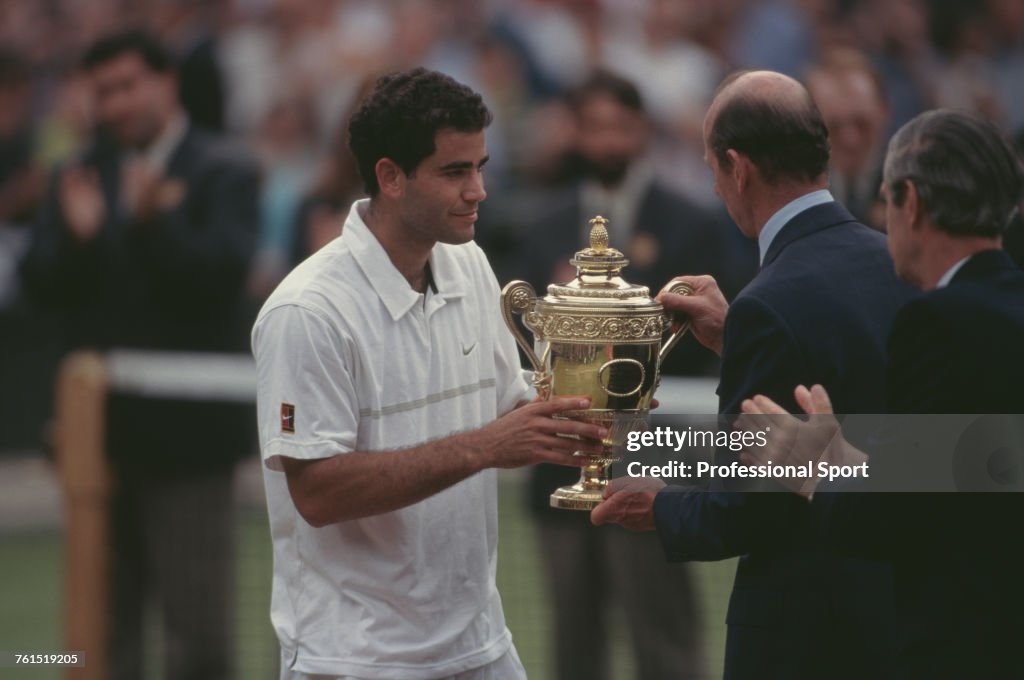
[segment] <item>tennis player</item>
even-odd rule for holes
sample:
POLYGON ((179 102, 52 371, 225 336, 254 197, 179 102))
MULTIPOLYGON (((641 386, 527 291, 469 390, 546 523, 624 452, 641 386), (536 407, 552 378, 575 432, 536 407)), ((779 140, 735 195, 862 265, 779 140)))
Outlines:
POLYGON ((482 251, 472 242, 478 208, 486 196, 482 172, 488 157, 483 133, 492 116, 477 93, 441 74, 420 69, 383 77, 349 122, 350 143, 370 198, 354 203, 339 237, 296 268, 269 298, 252 330, 257 365, 260 436, 274 550, 272 620, 282 645, 282 678, 516 679, 526 677, 506 626, 495 582, 497 533, 496 469, 544 462, 573 464, 573 450, 600 451, 601 428, 551 417, 562 411, 587 407, 587 401, 569 397, 529 403, 515 345, 499 314, 499 287, 482 251), (559 435, 582 436, 583 443, 559 435))

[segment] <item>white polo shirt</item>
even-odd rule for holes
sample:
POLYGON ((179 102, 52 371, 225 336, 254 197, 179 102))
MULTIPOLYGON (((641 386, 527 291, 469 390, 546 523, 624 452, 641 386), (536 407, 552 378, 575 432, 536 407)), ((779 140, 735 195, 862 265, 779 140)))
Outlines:
POLYGON ((512 645, 495 582, 497 536, 496 471, 488 469, 420 502, 393 512, 314 529, 298 515, 288 491, 279 456, 313 460, 354 451, 386 451, 409 447, 486 425, 528 395, 514 342, 501 320, 498 285, 483 253, 474 243, 457 246, 437 244, 429 261, 436 291, 414 292, 359 216, 368 201, 360 201, 351 208, 342 235, 297 267, 266 301, 251 335, 257 367, 259 432, 274 554, 271 618, 290 666, 295 671, 366 678, 425 680, 452 675, 493 662, 512 645))

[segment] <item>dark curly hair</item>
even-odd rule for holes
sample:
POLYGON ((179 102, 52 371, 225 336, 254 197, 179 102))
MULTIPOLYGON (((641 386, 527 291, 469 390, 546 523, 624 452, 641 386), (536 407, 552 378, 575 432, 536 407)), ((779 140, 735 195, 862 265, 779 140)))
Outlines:
POLYGON ((642 97, 637 87, 633 82, 606 69, 597 69, 584 81, 568 93, 567 100, 570 107, 577 114, 592 97, 603 95, 607 95, 622 106, 632 111, 640 113, 644 113, 644 105, 642 97))
POLYGON ((113 60, 125 54, 137 53, 151 70, 158 73, 167 73, 173 71, 176 65, 170 52, 153 34, 146 30, 138 28, 128 28, 102 37, 88 47, 81 60, 82 69, 89 70, 113 60))
POLYGON ((408 71, 386 75, 378 79, 374 88, 350 119, 348 127, 350 148, 355 158, 368 196, 375 197, 380 190, 375 171, 376 163, 382 158, 390 158, 410 177, 420 163, 435 152, 435 137, 440 130, 451 129, 461 132, 479 132, 490 124, 492 116, 479 94, 444 74, 422 68, 408 71))

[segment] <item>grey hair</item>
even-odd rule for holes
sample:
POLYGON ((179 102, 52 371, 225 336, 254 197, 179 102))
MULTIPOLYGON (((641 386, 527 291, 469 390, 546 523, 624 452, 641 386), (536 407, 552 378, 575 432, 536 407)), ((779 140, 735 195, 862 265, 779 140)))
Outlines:
POLYGON ((896 205, 902 205, 905 199, 908 180, 915 186, 928 218, 938 229, 954 235, 997 237, 1005 232, 1024 195, 1024 171, 1012 148, 992 123, 974 115, 947 110, 937 110, 920 114, 898 130, 889 143, 882 179, 896 205))

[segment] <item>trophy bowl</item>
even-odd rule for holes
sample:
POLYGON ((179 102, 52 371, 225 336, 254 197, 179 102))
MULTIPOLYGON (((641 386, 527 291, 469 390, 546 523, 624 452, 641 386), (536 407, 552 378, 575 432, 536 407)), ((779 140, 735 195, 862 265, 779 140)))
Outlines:
MULTIPOLYGON (((557 396, 589 396, 590 409, 563 412, 562 416, 602 426, 609 431, 600 455, 577 452, 573 455, 585 458, 578 483, 555 490, 550 499, 552 507, 589 511, 600 503, 609 480, 609 468, 630 432, 645 424, 659 379, 661 363, 689 326, 684 322, 663 342, 673 320, 646 287, 627 283, 620 275, 629 262, 620 251, 608 247, 607 221, 599 215, 591 220, 590 247, 578 252, 569 262, 577 268, 577 276, 569 283, 548 285, 548 295, 539 299, 530 283, 512 280, 501 292, 502 316, 534 368, 534 385, 542 400, 557 396), (530 346, 513 317, 521 314, 523 325, 533 333, 536 346, 530 346)), ((680 294, 693 293, 688 285, 676 282, 664 290, 680 294)))

